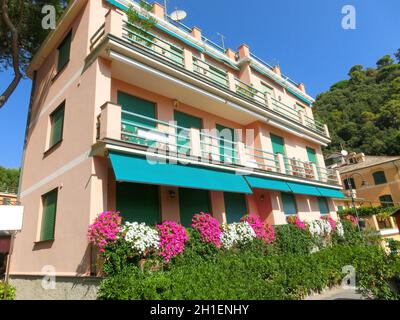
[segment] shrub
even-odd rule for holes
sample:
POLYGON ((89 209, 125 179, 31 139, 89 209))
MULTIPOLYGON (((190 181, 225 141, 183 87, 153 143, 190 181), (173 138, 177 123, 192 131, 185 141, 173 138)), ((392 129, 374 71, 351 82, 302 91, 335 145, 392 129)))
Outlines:
POLYGON ((264 224, 258 216, 253 216, 249 215, 251 216, 246 216, 241 219, 242 222, 247 222, 252 228, 257 238, 263 241, 268 244, 271 244, 275 239, 275 231, 274 227, 267 224, 264 224))
POLYGON ((123 232, 125 240, 130 244, 134 252, 141 256, 144 256, 158 249, 160 240, 158 234, 157 230, 148 226, 143 223, 136 223, 138 222, 131 223, 127 222, 123 228, 123 232))
POLYGON ((186 232, 185 228, 175 222, 171 221, 166 221, 161 224, 156 226, 159 232, 160 243, 159 250, 159 255, 163 258, 165 262, 169 262, 171 258, 183 252, 185 248, 185 244, 189 239, 186 232))
POLYGON ((278 252, 282 254, 287 253, 300 254, 304 254, 309 253, 313 246, 311 235, 305 230, 300 229, 294 225, 290 224, 285 225, 275 226, 276 234, 276 240, 274 244, 275 248, 278 252))
POLYGON ((115 241, 118 237, 122 231, 121 224, 121 218, 118 213, 109 211, 100 214, 95 220, 89 227, 87 237, 89 242, 97 246, 102 253, 105 247, 108 244, 115 241))
MULTIPOLYGON (((5 299, 6 300, 14 300, 15 298, 15 296, 16 288, 9 284, 7 286, 7 295, 5 299)), ((4 291, 6 287, 5 283, 2 281, 0 281, 0 300, 3 300, 4 298, 4 291)))
POLYGON ((192 228, 197 231, 201 241, 215 245, 217 247, 221 247, 221 234, 222 234, 218 220, 214 218, 209 214, 202 213, 193 216, 192 221, 192 228))
POLYGON ((222 244, 225 249, 230 249, 236 247, 244 246, 252 242, 256 238, 256 234, 250 224, 246 222, 242 222, 238 223, 234 223, 225 225, 222 226, 222 231, 221 240, 222 244))

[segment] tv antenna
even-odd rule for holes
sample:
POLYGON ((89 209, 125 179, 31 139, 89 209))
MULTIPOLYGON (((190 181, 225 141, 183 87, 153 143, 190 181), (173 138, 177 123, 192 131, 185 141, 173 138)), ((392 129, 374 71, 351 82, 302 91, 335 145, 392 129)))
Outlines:
POLYGON ((216 34, 219 36, 220 36, 221 40, 222 47, 225 51, 225 42, 224 39, 225 41, 225 36, 223 34, 219 33, 216 34))

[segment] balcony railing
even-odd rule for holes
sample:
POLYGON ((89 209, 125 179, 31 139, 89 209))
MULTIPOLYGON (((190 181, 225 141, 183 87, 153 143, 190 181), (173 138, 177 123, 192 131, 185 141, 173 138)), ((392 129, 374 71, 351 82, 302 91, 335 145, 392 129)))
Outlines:
POLYGON ((92 51, 108 33, 119 35, 128 42, 145 50, 180 67, 182 67, 211 81, 216 84, 232 90, 241 96, 262 105, 267 109, 272 110, 285 117, 295 122, 300 124, 313 131, 329 138, 329 134, 325 125, 306 115, 302 116, 299 111, 288 105, 269 96, 252 85, 245 82, 237 78, 228 70, 224 70, 209 62, 195 57, 191 52, 185 52, 184 48, 165 39, 159 35, 144 29, 136 24, 121 20, 121 24, 117 27, 112 17, 107 17, 106 20, 94 34, 90 40, 92 51), (187 55, 193 55, 190 61, 186 59, 187 55))
POLYGON ((208 131, 182 127, 173 122, 162 121, 136 113, 121 110, 118 105, 108 104, 102 111, 100 118, 100 139, 107 138, 123 141, 130 144, 135 148, 155 153, 187 159, 218 165, 278 174, 282 174, 303 179, 322 182, 334 185, 340 185, 340 179, 336 170, 317 166, 313 163, 299 160, 258 148, 236 141, 236 137, 226 137, 215 129, 208 131), (119 107, 119 118, 121 122, 121 126, 109 126, 112 116, 119 107), (103 125, 112 128, 113 132, 108 132, 102 128, 103 125), (106 110, 109 108, 115 111, 106 110))

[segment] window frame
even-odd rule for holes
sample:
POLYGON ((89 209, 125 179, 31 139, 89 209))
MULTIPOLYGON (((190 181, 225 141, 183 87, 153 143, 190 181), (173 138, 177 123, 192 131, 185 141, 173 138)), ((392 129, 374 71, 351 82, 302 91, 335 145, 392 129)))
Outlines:
POLYGON ((52 149, 58 145, 63 141, 64 128, 65 114, 65 106, 66 102, 65 100, 49 115, 50 119, 50 135, 49 139, 48 148, 46 152, 52 149), (54 130, 54 120, 55 116, 62 110, 62 121, 60 129, 60 136, 58 140, 56 141, 51 141, 53 140, 54 130))
POLYGON ((387 181, 385 173, 383 170, 378 170, 380 171, 373 172, 372 175, 374 182, 375 185, 379 185, 387 183, 387 181), (376 181, 380 179, 382 179, 382 181, 376 181))
POLYGON ((40 225, 39 240, 38 242, 54 241, 55 239, 55 230, 57 213, 58 203, 58 187, 49 191, 41 196, 42 205, 41 220, 40 225), (44 237, 44 232, 46 217, 46 210, 47 206, 46 203, 47 197, 55 192, 54 219, 53 217, 54 221, 52 227, 52 237, 48 237, 48 238, 44 237))
POLYGON ((354 190, 358 189, 356 188, 356 184, 354 178, 345 178, 344 180, 343 178, 343 182, 345 189, 346 190, 350 190, 350 185, 348 183, 349 179, 353 190, 354 190))
POLYGON ((57 54, 58 52, 57 59, 57 74, 64 70, 65 68, 68 64, 70 60, 71 51, 72 37, 72 28, 65 36, 62 41, 57 48, 57 54), (69 40, 68 56, 66 60, 61 64, 60 61, 60 54, 61 48, 65 45, 67 40, 69 40))

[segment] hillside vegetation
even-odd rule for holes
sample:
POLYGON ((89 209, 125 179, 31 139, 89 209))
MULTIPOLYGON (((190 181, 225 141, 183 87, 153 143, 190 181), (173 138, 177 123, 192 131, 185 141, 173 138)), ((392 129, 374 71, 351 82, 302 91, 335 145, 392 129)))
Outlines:
POLYGON ((376 68, 365 68, 361 65, 355 65, 348 72, 349 79, 341 81, 331 86, 330 90, 318 96, 315 103, 315 112, 316 118, 328 124, 332 138, 332 143, 326 148, 327 152, 341 150, 341 145, 349 151, 362 152, 371 155, 400 155, 400 48, 395 55, 397 62, 388 54, 377 61, 376 68))

